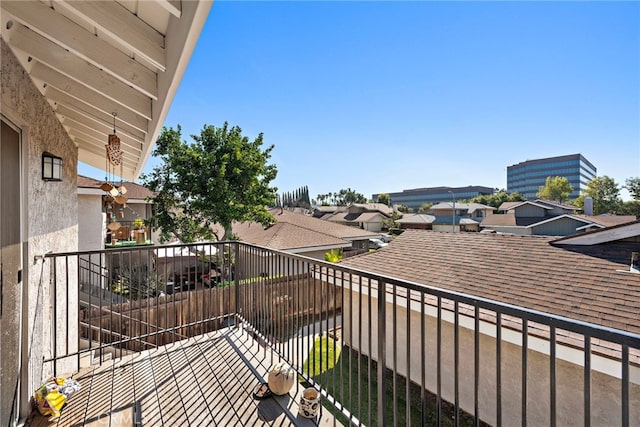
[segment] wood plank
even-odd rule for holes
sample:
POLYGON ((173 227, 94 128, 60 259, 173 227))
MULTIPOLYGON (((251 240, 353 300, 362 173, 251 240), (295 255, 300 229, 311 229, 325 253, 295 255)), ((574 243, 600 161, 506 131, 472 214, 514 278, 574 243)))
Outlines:
MULTIPOLYGON (((117 79, 31 30, 21 25, 16 25, 12 31, 10 41, 14 46, 27 52, 39 61, 60 72, 77 82, 90 88, 105 97, 119 103, 133 112, 151 120, 152 116, 151 105, 151 98, 117 79)), ((49 80, 45 77, 44 82, 49 80)))
POLYGON ((143 58, 163 72, 166 70, 166 63, 165 40, 164 35, 156 31, 124 7, 114 2, 59 1, 55 3, 56 8, 63 7, 75 15, 79 16, 88 21, 97 28, 99 33, 107 35, 138 57, 143 58))
MULTIPOLYGON (((44 91, 44 95, 49 101, 53 101, 57 107, 64 107, 74 112, 85 119, 87 123, 92 123, 92 127, 97 127, 107 131, 109 134, 113 129, 113 121, 114 119, 112 114, 107 114, 88 104, 81 102, 52 86, 47 86, 44 91)), ((138 147, 144 140, 146 133, 132 126, 116 117, 116 126, 118 134, 126 134, 135 140, 139 140, 138 147)), ((147 125, 145 121, 142 125, 147 125)))
MULTIPOLYGON (((288 395, 256 401, 251 394, 254 386, 266 379, 266 372, 275 360, 272 351, 264 349, 247 333, 241 329, 226 328, 221 330, 128 356, 93 369, 84 370, 75 376, 84 388, 74 396, 58 421, 59 426, 101 426, 109 423, 113 426, 154 425, 261 425, 265 424, 315 426, 315 421, 297 418, 297 403, 302 387, 297 384, 288 395)), ((327 410, 318 424, 331 425, 334 420, 327 410)), ((44 425, 48 418, 40 417, 39 423, 30 425, 44 425)))
POLYGON ((162 351, 158 351, 150 358, 156 385, 159 395, 159 404, 164 425, 176 425, 188 423, 187 415, 180 399, 177 393, 178 384, 173 376, 171 367, 168 359, 177 344, 171 344, 164 347, 162 351))
POLYGON ((143 425, 163 425, 162 414, 160 404, 160 394, 157 389, 151 361, 150 358, 155 354, 159 352, 157 349, 144 352, 138 359, 133 371, 133 380, 135 392, 136 405, 136 409, 139 413, 137 417, 143 425))
MULTIPOLYGON (((174 378, 177 384, 177 391, 189 420, 190 425, 201 425, 206 421, 210 422, 212 421, 209 415, 209 409, 206 403, 206 395, 202 393, 198 383, 200 381, 190 365, 196 360, 186 357, 184 350, 194 344, 188 342, 184 347, 182 343, 177 343, 175 351, 168 358, 174 378)), ((189 355, 197 359, 198 355, 194 355, 191 351, 189 355)))
POLYGON ((35 2, 2 1, 2 8, 12 14, 22 23, 46 38, 79 56, 99 69, 106 70, 112 75, 128 85, 132 86, 152 99, 158 99, 157 77, 155 72, 132 59, 109 43, 89 32, 84 28, 57 12, 43 3, 35 2))
POLYGON ((95 101, 100 96, 81 86, 65 86, 67 91, 59 89, 56 85, 65 85, 64 80, 65 79, 63 75, 52 76, 55 71, 51 69, 47 70, 45 65, 39 64, 35 64, 34 68, 31 73, 31 76, 41 81, 44 78, 48 78, 49 82, 44 89, 44 96, 51 101, 87 115, 93 116, 100 120, 113 124, 113 112, 117 114, 117 125, 118 129, 124 129, 139 138, 144 139, 148 131, 148 120, 119 105, 114 102, 101 97, 102 102, 91 103, 91 100, 95 101), (85 99, 78 99, 84 94, 90 95, 89 100, 85 99))

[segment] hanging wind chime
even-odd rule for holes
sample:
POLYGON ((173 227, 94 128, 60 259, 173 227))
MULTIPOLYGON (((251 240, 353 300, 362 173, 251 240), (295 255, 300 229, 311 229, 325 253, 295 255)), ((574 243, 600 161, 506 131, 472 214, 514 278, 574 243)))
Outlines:
POLYGON ((116 133, 116 118, 117 114, 113 112, 114 121, 113 134, 108 134, 108 142, 105 146, 106 150, 105 175, 105 181, 100 188, 107 193, 104 198, 105 202, 105 207, 108 223, 107 228, 113 232, 119 229, 121 226, 118 220, 124 218, 124 209, 128 200, 125 195, 127 190, 123 182, 123 153, 120 147, 120 139, 116 133), (116 187, 112 177, 115 173, 115 168, 120 165, 120 175, 121 179, 120 186, 116 187), (109 178, 110 174, 112 179, 110 183, 109 178))

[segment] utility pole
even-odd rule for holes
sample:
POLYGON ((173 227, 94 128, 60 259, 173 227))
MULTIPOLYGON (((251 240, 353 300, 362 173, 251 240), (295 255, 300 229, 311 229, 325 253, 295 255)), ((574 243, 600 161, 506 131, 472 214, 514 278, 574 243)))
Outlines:
POLYGON ((452 191, 449 190, 448 192, 451 193, 452 199, 452 231, 454 234, 456 230, 455 225, 455 197, 452 191))

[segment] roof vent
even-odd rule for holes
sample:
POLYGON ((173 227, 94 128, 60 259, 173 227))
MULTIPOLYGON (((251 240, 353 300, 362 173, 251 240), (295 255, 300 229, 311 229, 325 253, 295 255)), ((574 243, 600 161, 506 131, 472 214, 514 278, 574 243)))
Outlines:
POLYGON ((640 253, 638 252, 632 252, 631 255, 631 259, 630 270, 628 271, 635 273, 640 273, 640 253))

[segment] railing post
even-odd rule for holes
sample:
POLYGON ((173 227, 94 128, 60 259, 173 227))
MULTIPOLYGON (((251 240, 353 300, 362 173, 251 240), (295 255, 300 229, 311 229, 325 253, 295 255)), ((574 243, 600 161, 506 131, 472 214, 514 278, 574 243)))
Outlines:
POLYGON ((233 287, 235 292, 235 323, 234 321, 237 330, 239 327, 239 315, 242 311, 240 307, 240 282, 244 275, 243 266, 244 261, 243 257, 240 253, 240 243, 236 241, 235 244, 235 286, 233 287))
POLYGON ((377 411, 377 424, 382 427, 385 425, 386 417, 386 385, 385 380, 386 358, 386 283, 378 278, 377 282, 378 288, 378 342, 377 387, 377 402, 378 406, 377 411))

